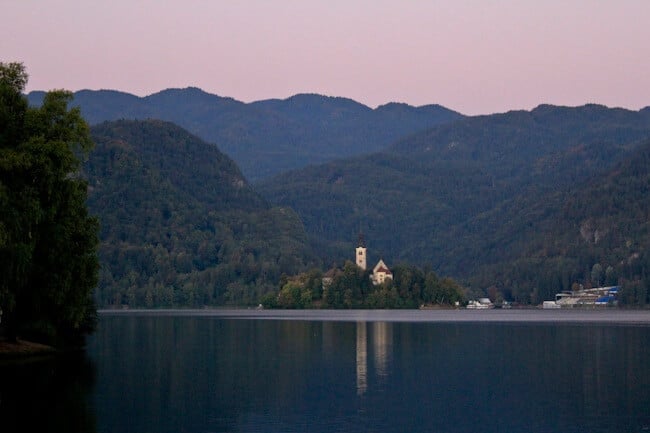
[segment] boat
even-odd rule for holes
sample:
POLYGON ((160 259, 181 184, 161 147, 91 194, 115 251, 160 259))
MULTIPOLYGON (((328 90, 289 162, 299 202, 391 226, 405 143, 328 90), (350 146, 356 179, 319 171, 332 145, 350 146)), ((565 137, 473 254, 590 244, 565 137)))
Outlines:
POLYGON ((494 304, 487 298, 480 298, 478 301, 474 300, 470 300, 466 308, 469 309, 490 309, 494 308, 494 304))
POLYGON ((542 306, 543 309, 560 309, 561 307, 562 306, 555 301, 543 301, 542 306))

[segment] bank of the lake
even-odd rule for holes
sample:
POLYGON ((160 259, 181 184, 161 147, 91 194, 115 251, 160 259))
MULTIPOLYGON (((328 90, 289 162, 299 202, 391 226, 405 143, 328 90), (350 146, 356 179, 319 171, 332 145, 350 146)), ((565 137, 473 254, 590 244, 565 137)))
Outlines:
POLYGON ((517 323, 521 322, 534 323, 587 323, 639 325, 650 325, 650 310, 633 310, 609 308, 595 309, 560 309, 546 310, 537 308, 523 309, 491 309, 487 310, 443 309, 430 310, 408 309, 383 310, 377 309, 366 310, 342 309, 302 309, 290 310, 249 308, 245 309, 205 308, 201 309, 136 309, 98 310, 100 316, 118 315, 131 316, 184 316, 225 318, 284 320, 333 321, 355 322, 360 321, 377 322, 420 322, 443 323, 449 322, 482 323, 517 323))
POLYGON ((22 358, 28 358, 38 356, 50 355, 56 352, 56 349, 50 346, 34 342, 17 339, 17 341, 10 341, 4 338, 0 338, 0 360, 22 358))

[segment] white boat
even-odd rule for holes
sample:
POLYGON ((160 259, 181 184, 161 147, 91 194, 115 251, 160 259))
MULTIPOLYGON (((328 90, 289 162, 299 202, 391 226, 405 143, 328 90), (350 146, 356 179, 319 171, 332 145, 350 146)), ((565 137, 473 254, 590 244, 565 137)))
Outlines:
POLYGON ((543 309, 558 309, 562 306, 555 301, 543 301, 542 306, 543 309))
POLYGON ((491 301, 487 298, 481 298, 477 301, 474 300, 470 300, 466 308, 469 309, 489 309, 494 308, 494 306, 491 301))

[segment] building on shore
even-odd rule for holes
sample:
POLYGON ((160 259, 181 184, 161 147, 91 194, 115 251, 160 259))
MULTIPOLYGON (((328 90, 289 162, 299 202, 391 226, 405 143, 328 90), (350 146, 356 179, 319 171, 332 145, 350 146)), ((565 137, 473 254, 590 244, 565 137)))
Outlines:
POLYGON ((385 263, 380 259, 376 266, 373 268, 373 272, 371 276, 372 281, 374 285, 383 284, 388 279, 392 280, 393 278, 392 273, 385 263))
POLYGON ((617 305, 618 301, 618 286, 608 286, 589 289, 585 289, 567 292, 563 292, 556 294, 555 301, 544 301, 541 307, 546 309, 551 308, 570 308, 596 306, 608 306, 617 305))
MULTIPOLYGON (((376 285, 383 284, 387 279, 393 280, 393 274, 381 258, 374 268, 370 277, 373 284, 376 285)), ((363 234, 359 234, 357 246, 355 252, 355 262, 357 266, 363 270, 367 270, 367 250, 363 234)))

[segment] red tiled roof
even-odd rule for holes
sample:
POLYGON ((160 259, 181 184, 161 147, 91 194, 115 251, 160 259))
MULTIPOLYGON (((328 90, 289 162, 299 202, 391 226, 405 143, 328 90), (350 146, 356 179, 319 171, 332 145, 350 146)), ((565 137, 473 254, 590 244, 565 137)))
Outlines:
POLYGON ((376 272, 378 273, 382 272, 386 274, 390 274, 392 275, 391 271, 386 268, 382 266, 383 267, 378 268, 376 272))

